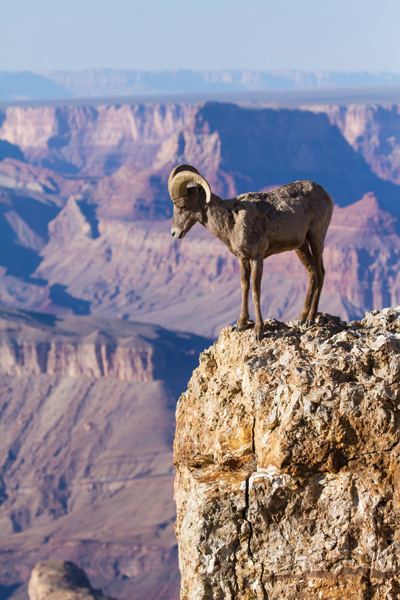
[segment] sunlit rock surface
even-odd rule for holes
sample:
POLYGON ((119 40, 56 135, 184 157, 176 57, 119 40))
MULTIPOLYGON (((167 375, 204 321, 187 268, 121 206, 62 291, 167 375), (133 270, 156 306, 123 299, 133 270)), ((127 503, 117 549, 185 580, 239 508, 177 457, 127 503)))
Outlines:
POLYGON ((264 341, 256 343, 251 330, 239 334, 232 328, 223 329, 217 342, 201 355, 200 363, 178 405, 175 444, 177 523, 182 581, 181 600, 226 599, 288 600, 294 598, 321 599, 384 600, 399 598, 400 490, 399 484, 400 440, 399 417, 400 391, 400 311, 400 307, 367 314, 363 320, 348 324, 323 313, 312 328, 301 329, 294 323, 266 322, 264 341))
POLYGON ((84 571, 71 562, 63 561, 42 561, 37 564, 32 571, 29 583, 28 590, 30 600, 111 600, 103 595, 101 589, 93 589, 84 571))

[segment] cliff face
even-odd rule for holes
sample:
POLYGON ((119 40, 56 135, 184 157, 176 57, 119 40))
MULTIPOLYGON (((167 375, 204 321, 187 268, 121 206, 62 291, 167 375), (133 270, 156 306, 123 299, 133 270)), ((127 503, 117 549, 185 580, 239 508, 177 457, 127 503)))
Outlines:
POLYGON ((400 308, 367 314, 362 321, 347 324, 327 315, 321 315, 312 328, 302 330, 292 323, 267 322, 265 339, 259 345, 254 341, 252 332, 236 333, 231 327, 222 331, 217 343, 201 355, 200 363, 178 405, 175 444, 177 524, 182 581, 181 600, 220 599, 267 599, 271 600, 344 598, 353 600, 398 598, 400 583, 398 566, 400 513, 398 472, 400 457, 399 403, 400 359, 400 308))
POLYGON ((55 317, 48 315, 39 316, 0 307, 0 376, 57 375, 63 377, 87 377, 95 379, 115 379, 128 382, 151 382, 157 380, 170 380, 173 389, 186 383, 176 363, 189 365, 193 351, 192 343, 199 341, 201 346, 201 339, 169 332, 154 326, 113 319, 106 320, 94 317, 55 317))
POLYGON ((0 138, 18 146, 30 162, 51 167, 58 171, 72 175, 78 173, 87 176, 103 176, 116 170, 127 161, 142 169, 152 165, 162 142, 184 126, 193 111, 193 106, 184 104, 170 105, 134 105, 125 104, 94 107, 89 106, 56 108, 57 107, 9 107, 4 112, 4 119, 0 128, 0 138))
POLYGON ((327 107, 323 109, 328 116, 331 123, 337 126, 351 146, 362 155, 373 171, 381 178, 399 184, 400 180, 400 156, 399 152, 400 136, 400 105, 384 106, 373 105, 365 106, 350 105, 346 107, 327 107))
MULTIPOLYGON (((99 237, 94 239, 84 234, 83 229, 72 232, 76 218, 66 210, 50 224, 50 242, 41 252, 43 259, 35 274, 53 285, 61 282, 68 287, 69 293, 88 302, 93 313, 120 316, 129 315, 131 319, 148 321, 173 328, 192 331, 202 335, 217 336, 221 328, 236 321, 239 315, 241 298, 239 263, 223 244, 198 223, 183 240, 176 240, 170 235, 171 221, 127 223, 101 218, 98 224, 99 237), (63 235, 59 233, 63 221, 63 235)), ((381 209, 375 197, 370 193, 359 202, 347 207, 336 207, 327 237, 324 258, 327 273, 321 300, 321 309, 348 319, 362 316, 362 307, 370 309, 397 304, 400 300, 400 276, 396 265, 400 255, 400 239, 398 235, 396 218, 381 209)), ((265 259, 261 299, 265 318, 298 319, 305 298, 308 280, 306 271, 293 251, 265 259)))
MULTIPOLYGON (((267 108, 251 109, 228 103, 208 102, 200 104, 135 104, 71 107, 9 107, 0 113, 0 139, 18 147, 29 162, 68 175, 97 179, 112 175, 125 166, 141 171, 151 169, 151 175, 165 176, 179 162, 194 163, 209 181, 215 192, 225 197, 299 179, 313 179, 327 187, 341 206, 354 202, 371 190, 390 208, 397 204, 396 187, 392 183, 398 183, 399 118, 397 105, 390 107, 351 106, 344 108, 333 106, 296 110, 267 108)), ((132 181, 132 173, 126 167, 117 177, 106 183, 107 195, 97 194, 96 204, 106 201, 112 187, 123 186, 123 180, 132 181)), ((136 172, 139 186, 144 174, 136 172)), ((166 192, 160 199, 169 200, 166 192)))

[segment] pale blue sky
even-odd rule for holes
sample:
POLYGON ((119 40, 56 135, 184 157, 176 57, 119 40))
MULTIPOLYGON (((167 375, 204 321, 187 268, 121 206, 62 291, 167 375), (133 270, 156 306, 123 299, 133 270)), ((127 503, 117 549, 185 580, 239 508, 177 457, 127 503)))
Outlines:
POLYGON ((280 69, 378 71, 400 72, 400 0, 198 0, 145 0, 141 2, 134 0, 0 0, 0 70, 79 70, 87 68, 128 68, 144 70, 176 69, 181 68, 200 70, 217 69, 280 69))

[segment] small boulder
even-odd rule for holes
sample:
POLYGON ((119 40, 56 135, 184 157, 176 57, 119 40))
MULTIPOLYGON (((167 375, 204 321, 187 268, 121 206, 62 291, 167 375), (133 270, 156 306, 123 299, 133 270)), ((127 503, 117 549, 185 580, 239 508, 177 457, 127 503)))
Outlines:
POLYGON ((84 571, 71 562, 65 561, 42 561, 37 563, 32 572, 28 587, 28 591, 30 600, 112 600, 103 596, 101 590, 93 589, 84 571))

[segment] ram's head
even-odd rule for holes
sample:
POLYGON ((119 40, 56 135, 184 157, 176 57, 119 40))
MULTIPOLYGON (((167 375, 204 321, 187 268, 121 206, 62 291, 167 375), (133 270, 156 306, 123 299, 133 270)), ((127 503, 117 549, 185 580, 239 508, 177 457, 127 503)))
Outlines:
POLYGON ((179 238, 183 238, 195 223, 201 220, 204 210, 204 199, 207 204, 211 199, 211 189, 208 183, 198 172, 194 167, 187 165, 179 165, 173 169, 169 177, 168 186, 169 193, 174 206, 171 233, 173 237, 179 238))

